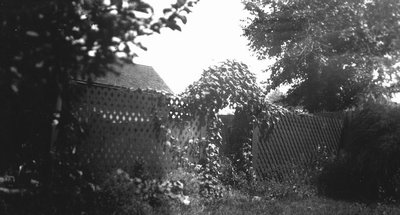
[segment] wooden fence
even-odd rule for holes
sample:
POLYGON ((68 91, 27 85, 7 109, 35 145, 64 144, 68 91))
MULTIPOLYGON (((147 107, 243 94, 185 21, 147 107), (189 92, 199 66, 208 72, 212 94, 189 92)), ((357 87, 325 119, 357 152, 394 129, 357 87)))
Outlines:
MULTIPOLYGON (((191 139, 206 137, 206 128, 196 117, 191 120, 179 125, 169 118, 180 118, 183 113, 171 111, 173 105, 184 105, 182 101, 151 91, 131 90, 126 88, 95 85, 77 84, 84 92, 76 111, 80 121, 86 125, 87 137, 82 145, 78 150, 80 161, 83 167, 93 173, 94 177, 100 179, 113 170, 120 168, 132 172, 137 161, 143 161, 144 167, 156 176, 160 176, 175 168, 170 156, 163 149, 166 136, 160 132, 160 121, 165 121, 165 125, 182 145, 191 139)), ((268 178, 275 178, 280 179, 291 175, 294 166, 301 166, 312 160, 318 153, 318 149, 324 149, 331 153, 337 151, 342 125, 342 119, 331 116, 320 116, 287 114, 282 117, 268 137, 264 139, 261 138, 259 129, 255 128, 253 135, 253 165, 259 179, 268 178)))
POLYGON ((272 178, 280 180, 290 176, 293 172, 294 168, 300 168, 313 160, 324 150, 328 153, 335 153, 339 144, 343 121, 340 117, 326 116, 301 115, 292 113, 282 116, 271 133, 264 139, 262 139, 258 128, 255 129, 253 136, 253 164, 257 177, 261 180, 265 178, 272 178))
POLYGON ((83 90, 83 96, 77 106, 77 113, 80 121, 86 125, 87 138, 79 149, 80 161, 82 166, 100 180, 108 173, 118 168, 122 168, 126 171, 130 172, 134 171, 135 163, 141 160, 146 169, 152 174, 156 176, 160 176, 174 168, 171 158, 163 149, 165 140, 165 135, 161 133, 160 122, 166 122, 166 126, 177 139, 182 143, 192 139, 204 137, 206 132, 205 126, 201 125, 199 119, 192 120, 179 125, 167 119, 181 117, 182 113, 171 112, 171 104, 180 105, 184 105, 179 99, 168 99, 168 97, 160 93, 137 90, 134 91, 126 88, 120 88, 103 85, 95 85, 77 84, 80 89, 83 90))

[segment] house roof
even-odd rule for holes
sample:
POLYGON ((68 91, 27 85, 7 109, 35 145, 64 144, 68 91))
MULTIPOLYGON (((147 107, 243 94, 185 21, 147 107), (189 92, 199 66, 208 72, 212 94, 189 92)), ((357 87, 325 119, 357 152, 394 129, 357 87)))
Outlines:
POLYGON ((150 89, 158 91, 164 91, 169 93, 173 93, 172 91, 154 69, 153 67, 144 65, 136 64, 124 64, 120 66, 118 65, 112 66, 116 73, 111 73, 113 72, 107 73, 106 77, 100 77, 95 79, 93 83, 97 83, 109 85, 128 88, 136 90, 137 89, 150 89))

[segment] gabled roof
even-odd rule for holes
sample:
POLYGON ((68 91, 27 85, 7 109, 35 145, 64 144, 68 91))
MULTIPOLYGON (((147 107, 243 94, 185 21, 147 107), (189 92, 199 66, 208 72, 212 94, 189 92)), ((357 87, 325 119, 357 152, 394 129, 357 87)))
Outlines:
POLYGON ((158 91, 162 91, 170 93, 174 93, 172 91, 154 69, 153 67, 144 65, 136 64, 125 64, 121 66, 117 65, 112 68, 116 71, 116 73, 109 72, 105 77, 95 78, 94 83, 98 83, 108 85, 133 89, 134 90, 139 89, 150 89, 158 91))

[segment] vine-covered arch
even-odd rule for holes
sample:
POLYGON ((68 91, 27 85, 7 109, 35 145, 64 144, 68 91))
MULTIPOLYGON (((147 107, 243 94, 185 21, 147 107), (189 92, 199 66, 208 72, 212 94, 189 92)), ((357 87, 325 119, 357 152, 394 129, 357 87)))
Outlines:
MULTIPOLYGON (((241 144, 240 159, 241 169, 250 177, 254 176, 251 161, 252 157, 251 150, 251 145, 253 133, 253 129, 256 125, 261 128, 260 131, 264 131, 264 136, 266 135, 278 118, 278 116, 282 113, 283 109, 266 101, 266 95, 257 83, 255 75, 249 71, 249 68, 243 63, 232 60, 227 60, 218 65, 212 66, 206 69, 199 80, 189 86, 187 90, 179 96, 187 103, 184 112, 195 113, 204 117, 207 122, 206 152, 212 151, 211 155, 206 163, 220 163, 219 149, 222 145, 222 122, 218 115, 219 111, 227 107, 229 107, 235 110, 235 115, 240 114, 245 114, 249 116, 250 120, 250 132, 247 133, 248 137, 244 138, 250 141, 241 144)), ((219 175, 218 166, 209 165, 205 169, 214 175, 219 175)))

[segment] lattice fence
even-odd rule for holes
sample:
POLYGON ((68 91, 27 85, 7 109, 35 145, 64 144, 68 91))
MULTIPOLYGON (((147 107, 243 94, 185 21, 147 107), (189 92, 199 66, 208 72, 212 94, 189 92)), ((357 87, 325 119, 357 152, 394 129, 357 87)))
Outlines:
POLYGON ((276 125, 271 134, 264 139, 261 138, 259 129, 255 128, 253 139, 253 166, 259 179, 268 178, 274 178, 279 180, 288 177, 293 169, 309 162, 318 155, 318 149, 322 150, 325 148, 329 153, 336 152, 340 139, 342 124, 342 120, 338 118, 307 115, 285 114, 276 125))
POLYGON ((77 111, 80 121, 85 122, 87 138, 79 149, 80 161, 82 165, 93 173, 96 178, 101 178, 107 173, 118 168, 121 168, 129 172, 133 171, 136 161, 142 161, 146 169, 156 176, 160 176, 175 167, 171 160, 170 156, 163 151, 165 137, 160 128, 160 122, 166 122, 165 125, 170 129, 172 134, 182 143, 191 139, 204 137, 206 130, 205 126, 200 125, 199 119, 184 122, 184 126, 168 119, 182 117, 183 113, 175 112, 171 112, 171 105, 185 105, 178 99, 172 99, 160 93, 139 90, 133 91, 128 89, 97 85, 90 85, 78 84, 79 88, 83 89, 84 93, 77 111))

